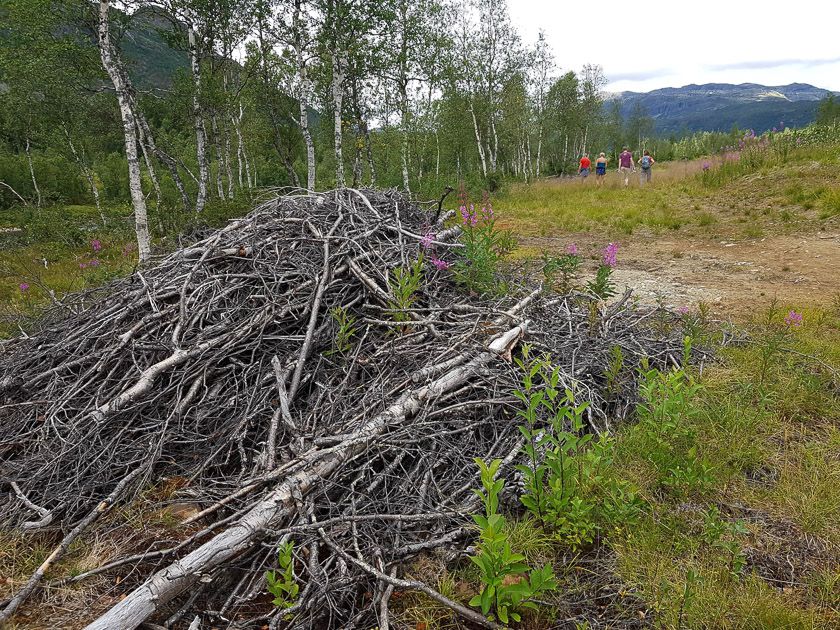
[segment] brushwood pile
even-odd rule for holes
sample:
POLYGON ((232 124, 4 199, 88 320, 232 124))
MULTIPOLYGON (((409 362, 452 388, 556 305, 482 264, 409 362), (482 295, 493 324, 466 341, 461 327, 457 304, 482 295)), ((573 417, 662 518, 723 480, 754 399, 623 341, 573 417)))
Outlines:
MULTIPOLYGON (((196 617, 209 627, 339 628, 381 625, 395 582, 420 555, 436 555, 452 565, 462 562, 475 535, 470 514, 478 510, 476 458, 503 460, 501 473, 515 490, 523 440, 514 392, 523 378, 515 360, 526 342, 534 353, 551 355, 563 386, 587 403, 587 430, 602 434, 633 413, 637 388, 632 367, 644 360, 661 367, 680 361, 683 336, 678 326, 655 325, 671 314, 624 297, 608 304, 580 292, 560 296, 510 276, 504 296, 475 296, 458 285, 452 271, 426 263, 410 303, 395 294, 398 278, 428 246, 465 265, 460 229, 436 204, 416 204, 397 192, 347 189, 320 194, 288 194, 261 203, 248 215, 103 288, 70 296, 44 314, 28 335, 0 343, 0 527, 59 542, 76 528, 79 538, 94 534, 96 511, 140 501, 154 510, 177 504, 180 522, 163 537, 159 531, 125 555, 115 554, 81 575, 48 577, 29 593, 33 606, 43 585, 80 583, 107 574, 109 606, 101 606, 90 628, 136 627, 146 622, 186 628, 196 617), (290 606, 277 608, 266 594, 265 572, 278 569, 278 549, 290 543, 297 591, 290 606), (616 384, 605 377, 616 346, 621 347, 628 376, 616 384)), ((508 511, 517 511, 516 495, 504 495, 508 511)))

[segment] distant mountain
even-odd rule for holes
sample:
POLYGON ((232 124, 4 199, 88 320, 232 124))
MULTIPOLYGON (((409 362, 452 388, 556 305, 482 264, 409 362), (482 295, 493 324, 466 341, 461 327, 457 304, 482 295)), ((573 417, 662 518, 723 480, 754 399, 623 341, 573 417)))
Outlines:
POLYGON ((702 85, 693 84, 678 88, 664 88, 645 93, 623 92, 610 95, 607 106, 614 100, 620 100, 623 115, 628 118, 639 104, 655 122, 656 132, 661 135, 678 134, 697 131, 727 131, 735 125, 742 129, 752 128, 759 132, 776 127, 783 121, 786 126, 804 126, 814 121, 818 104, 830 91, 801 83, 796 83, 784 86, 766 86, 748 83, 738 85, 713 83, 702 85))

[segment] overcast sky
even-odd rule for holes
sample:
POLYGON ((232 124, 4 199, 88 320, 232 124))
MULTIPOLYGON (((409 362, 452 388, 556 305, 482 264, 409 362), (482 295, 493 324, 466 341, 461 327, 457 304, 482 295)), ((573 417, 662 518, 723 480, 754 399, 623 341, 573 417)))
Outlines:
POLYGON ((798 2, 777 0, 581 0, 574 2, 559 0, 509 0, 510 14, 526 44, 533 44, 540 29, 544 30, 561 71, 578 70, 587 62, 602 65, 608 80, 607 91, 647 91, 663 87, 677 87, 693 83, 757 83, 767 85, 784 85, 795 82, 809 83, 818 87, 840 91, 840 0, 802 0, 798 2))

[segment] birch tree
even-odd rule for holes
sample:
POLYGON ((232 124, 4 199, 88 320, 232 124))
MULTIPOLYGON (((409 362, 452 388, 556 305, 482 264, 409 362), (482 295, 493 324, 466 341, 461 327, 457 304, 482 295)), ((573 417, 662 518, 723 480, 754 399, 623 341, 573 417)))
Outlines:
POLYGON ((532 95, 534 106, 534 112, 537 140, 535 167, 535 175, 538 179, 541 174, 542 152, 542 146, 545 128, 546 99, 555 65, 550 47, 545 37, 545 33, 541 29, 532 57, 532 61, 530 74, 532 95))
POLYGON ((136 121, 131 104, 131 84, 123 73, 118 58, 118 52, 111 41, 110 22, 110 0, 100 0, 98 14, 98 43, 102 64, 112 83, 117 97, 122 121, 126 155, 128 165, 129 187, 135 219, 135 229, 138 246, 139 259, 142 264, 149 259, 151 253, 150 238, 145 200, 142 191, 136 132, 136 121))

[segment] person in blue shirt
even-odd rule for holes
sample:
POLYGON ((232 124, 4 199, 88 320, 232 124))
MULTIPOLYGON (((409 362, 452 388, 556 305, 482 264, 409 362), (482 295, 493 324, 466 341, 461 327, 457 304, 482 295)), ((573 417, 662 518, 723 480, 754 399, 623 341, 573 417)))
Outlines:
POLYGON ((606 157, 604 152, 601 152, 596 160, 596 181, 599 186, 603 185, 605 178, 608 161, 606 157))

